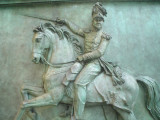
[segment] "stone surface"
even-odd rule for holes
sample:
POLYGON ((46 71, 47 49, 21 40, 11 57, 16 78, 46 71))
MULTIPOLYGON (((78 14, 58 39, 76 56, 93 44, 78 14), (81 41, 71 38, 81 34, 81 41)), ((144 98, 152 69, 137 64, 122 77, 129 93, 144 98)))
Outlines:
MULTIPOLYGON (((32 43, 31 41, 33 34, 32 30, 42 22, 46 22, 28 17, 26 17, 19 14, 25 14, 33 16, 40 16, 50 18, 56 18, 57 16, 61 18, 66 18, 78 24, 82 27, 90 26, 91 17, 85 17, 90 15, 91 10, 93 3, 64 3, 66 4, 58 3, 54 4, 46 4, 3 7, 0 7, 0 29, 1 27, 0 36, 0 57, 0 95, 0 106, 1 104, 0 113, 0 120, 12 120, 16 113, 21 102, 20 90, 20 86, 26 81, 35 84, 41 84, 42 80, 41 79, 43 71, 43 65, 36 65, 31 62, 31 48, 32 43)), ((133 72, 133 74, 139 74, 147 75, 159 81, 160 62, 160 53, 159 55, 160 47, 160 28, 160 12, 160 3, 131 3, 127 2, 123 3, 116 2, 114 3, 104 3, 108 13, 105 24, 104 30, 112 36, 112 40, 110 44, 107 52, 105 55, 108 60, 112 61, 116 61, 123 67, 133 72)), ((52 108, 43 108, 39 110, 44 118, 51 119, 61 119, 54 116, 62 112, 65 107, 64 105, 60 105, 60 106, 52 108), (50 111, 50 115, 45 115, 49 113, 50 111)), ((141 96, 141 100, 137 102, 135 109, 135 114, 141 120, 152 120, 144 106, 144 101, 143 103, 144 96, 141 96)), ((100 115, 104 114, 99 106, 95 111, 89 107, 87 111, 91 111, 93 115, 97 113, 96 111, 100 112, 100 115)), ((85 113, 87 117, 87 112, 85 112, 85 113)), ((93 117, 97 120, 95 116, 93 117)))

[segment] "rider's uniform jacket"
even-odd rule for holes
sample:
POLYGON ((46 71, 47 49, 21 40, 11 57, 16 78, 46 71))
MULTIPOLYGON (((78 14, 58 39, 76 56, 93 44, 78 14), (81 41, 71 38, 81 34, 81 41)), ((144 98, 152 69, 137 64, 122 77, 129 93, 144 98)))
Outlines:
POLYGON ((85 38, 84 43, 84 55, 83 53, 82 57, 84 61, 88 61, 88 62, 93 60, 94 61, 99 62, 101 66, 104 70, 106 74, 110 74, 112 76, 113 84, 115 85, 119 84, 123 84, 124 82, 125 81, 121 78, 121 74, 120 76, 115 69, 114 65, 113 64, 103 60, 102 57, 103 56, 108 45, 109 41, 111 38, 111 37, 101 30, 100 31, 96 33, 89 31, 84 31, 80 30, 79 33, 80 34, 85 38))
POLYGON ((89 31, 85 30, 81 30, 77 33, 84 37, 84 53, 85 54, 81 55, 83 59, 84 63, 86 64, 82 65, 78 63, 75 63, 66 74, 65 78, 64 79, 63 84, 67 86, 69 82, 70 81, 75 80, 77 76, 77 75, 84 67, 84 65, 87 64, 92 64, 93 62, 94 66, 96 65, 94 63, 97 63, 97 67, 100 66, 101 66, 99 57, 103 56, 108 44, 111 37, 108 35, 107 35, 101 30, 97 32, 89 31))
POLYGON ((101 30, 97 32, 88 31, 90 32, 84 32, 83 34, 85 38, 84 41, 84 54, 82 56, 84 61, 87 60, 92 60, 100 57, 103 56, 108 44, 110 39, 112 38, 101 30))

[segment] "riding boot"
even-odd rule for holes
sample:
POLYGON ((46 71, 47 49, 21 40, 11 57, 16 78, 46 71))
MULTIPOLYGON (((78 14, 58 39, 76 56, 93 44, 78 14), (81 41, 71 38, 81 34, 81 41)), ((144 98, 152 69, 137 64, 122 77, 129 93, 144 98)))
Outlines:
POLYGON ((86 86, 79 85, 75 83, 74 85, 75 89, 74 94, 74 98, 73 103, 74 101, 73 105, 74 103, 74 115, 76 119, 80 119, 80 118, 82 115, 84 110, 86 99, 86 86))

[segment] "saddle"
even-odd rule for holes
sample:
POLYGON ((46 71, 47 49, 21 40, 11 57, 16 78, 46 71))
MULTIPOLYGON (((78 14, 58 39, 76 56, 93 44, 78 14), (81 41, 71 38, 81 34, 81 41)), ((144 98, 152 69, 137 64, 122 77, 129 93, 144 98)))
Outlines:
MULTIPOLYGON (((111 76, 112 78, 113 85, 115 86, 119 84, 120 85, 124 83, 124 81, 121 77, 122 75, 122 71, 120 67, 116 64, 111 62, 107 62, 101 59, 99 59, 100 64, 103 69, 102 73, 103 72, 107 73, 105 74, 111 76)), ((76 62, 76 63, 72 65, 70 69, 69 69, 65 75, 65 76, 62 83, 66 86, 68 86, 69 83, 74 81, 81 70, 83 69, 84 65, 82 63, 76 62)))
POLYGON ((78 62, 77 62, 75 63, 74 63, 71 67, 66 73, 64 78, 62 82, 65 86, 69 86, 67 85, 72 81, 74 81, 79 73, 83 68, 84 65, 78 62))

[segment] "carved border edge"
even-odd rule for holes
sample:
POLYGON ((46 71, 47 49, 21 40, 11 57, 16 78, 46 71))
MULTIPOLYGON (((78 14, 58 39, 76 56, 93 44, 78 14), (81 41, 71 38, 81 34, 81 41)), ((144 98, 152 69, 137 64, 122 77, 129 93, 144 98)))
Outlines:
MULTIPOLYGON (((10 1, 6 0, 4 1, 0 1, 0 6, 6 5, 10 5, 23 4, 33 4, 44 3, 48 3, 63 2, 97 2, 97 0, 26 0, 28 1, 24 0, 14 0, 10 1)), ((159 0, 98 0, 101 2, 160 2, 159 0)))

